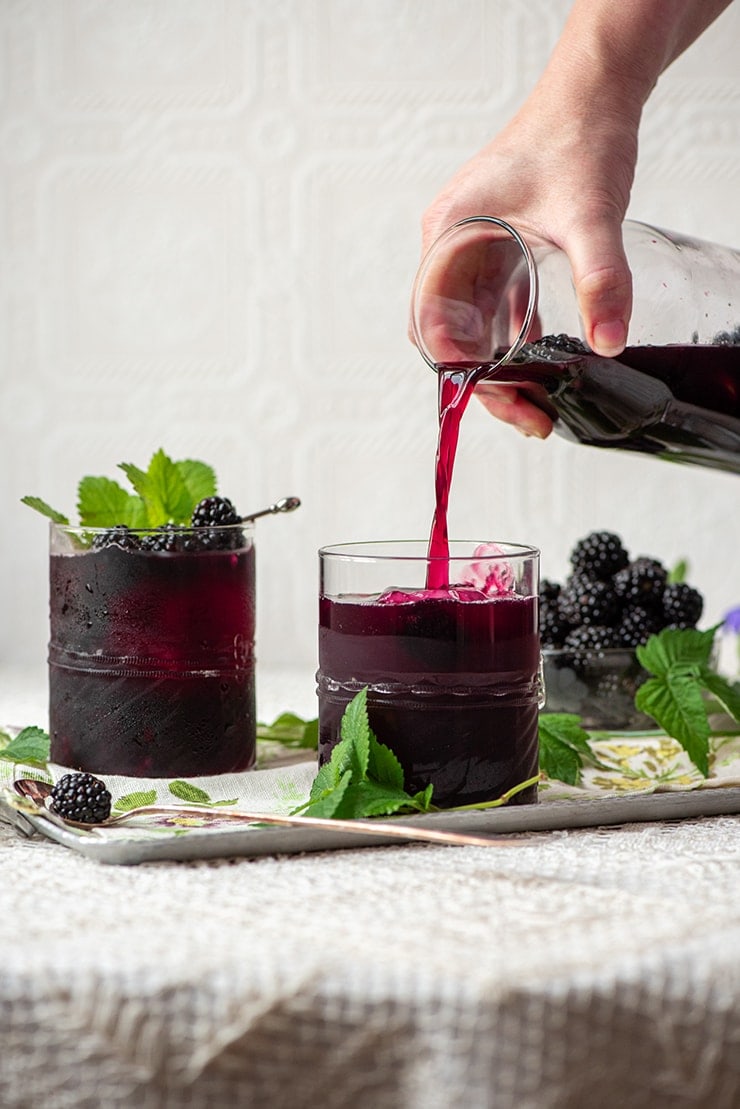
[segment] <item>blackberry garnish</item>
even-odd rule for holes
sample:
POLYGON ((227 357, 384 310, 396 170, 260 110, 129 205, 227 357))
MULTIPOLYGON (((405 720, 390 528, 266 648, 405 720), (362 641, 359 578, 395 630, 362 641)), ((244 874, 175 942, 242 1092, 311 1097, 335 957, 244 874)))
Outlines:
POLYGON ((126 524, 118 524, 111 528, 93 535, 92 548, 99 550, 114 545, 126 550, 136 550, 140 548, 140 541, 138 536, 130 530, 126 524))
POLYGON ((51 792, 51 811, 66 819, 86 823, 102 823, 110 816, 112 799, 104 782, 88 773, 67 773, 56 783, 51 792))
POLYGON ((703 609, 703 597, 697 590, 685 583, 674 583, 666 586, 664 591, 662 600, 664 623, 680 628, 691 628, 695 627, 701 616, 703 609))
POLYGON ((244 542, 243 530, 232 527, 240 522, 240 517, 229 498, 214 496, 203 499, 194 509, 191 520, 194 529, 202 533, 201 540, 204 547, 209 549, 226 550, 238 549, 244 542))
POLYGON ((656 633, 661 629, 662 623, 658 618, 654 609, 637 605, 629 608, 624 611, 618 630, 618 638, 621 645, 632 648, 644 644, 651 635, 656 633))
POLYGON ((615 573, 613 579, 615 591, 625 605, 639 605, 645 607, 660 607, 667 578, 667 571, 659 561, 648 557, 641 557, 615 573))
POLYGON ((573 574, 564 585, 559 599, 560 609, 566 619, 575 627, 582 625, 600 625, 613 626, 619 621, 620 613, 619 601, 611 583, 581 574, 573 574))
POLYGON ((142 541, 142 548, 150 552, 190 552, 202 549, 206 545, 204 541, 205 537, 201 537, 194 530, 171 524, 166 524, 159 527, 144 537, 142 541))
POLYGON ((619 536, 612 532, 602 531, 591 533, 576 543, 571 553, 571 564, 575 574, 584 574, 592 578, 607 580, 629 563, 629 558, 619 536))
POLYGON ((211 496, 200 501, 196 506, 192 514, 191 522, 193 527, 209 527, 235 525, 241 521, 230 499, 218 496, 211 496))

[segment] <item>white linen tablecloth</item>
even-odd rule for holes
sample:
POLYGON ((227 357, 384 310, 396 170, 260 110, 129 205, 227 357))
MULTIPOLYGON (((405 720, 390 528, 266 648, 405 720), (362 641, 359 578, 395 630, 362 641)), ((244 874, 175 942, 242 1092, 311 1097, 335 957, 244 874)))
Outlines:
MULTIPOLYGON (((249 1106, 294 1109, 449 1109, 456 1106, 531 1109, 736 1107, 740 1100, 740 818, 717 817, 683 822, 517 835, 517 848, 387 847, 288 857, 106 867, 37 837, 25 840, 0 823, 0 1106, 68 1109, 249 1106)), ((0 671, 0 721, 45 724, 43 676, 0 671)), ((315 711, 312 675, 263 676, 257 689, 262 720, 288 707, 305 715, 315 711)))

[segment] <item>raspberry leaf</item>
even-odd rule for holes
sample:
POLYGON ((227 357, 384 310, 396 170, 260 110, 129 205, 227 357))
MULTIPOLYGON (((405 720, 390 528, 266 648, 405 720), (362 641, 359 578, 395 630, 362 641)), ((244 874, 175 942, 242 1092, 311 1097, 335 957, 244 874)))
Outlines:
POLYGON ((54 522, 63 525, 68 525, 69 521, 68 517, 54 509, 40 498, 32 495, 27 495, 21 498, 21 502, 34 509, 54 522))
POLYGON ((149 527, 156 527, 166 523, 183 524, 189 523, 194 504, 187 486, 177 466, 161 448, 152 456, 146 473, 132 463, 120 463, 119 467, 125 472, 135 490, 146 504, 149 527))
POLYGON ((188 459, 174 462, 178 473, 188 491, 191 502, 190 512, 203 499, 216 495, 217 491, 217 484, 215 472, 212 467, 200 461, 188 459))
POLYGON ((50 755, 50 740, 47 732, 37 726, 31 726, 23 729, 0 750, 0 758, 14 763, 46 768, 50 755))
POLYGON ((77 505, 81 527, 111 527, 121 523, 133 528, 147 527, 147 511, 142 499, 129 493, 114 480, 101 476, 86 476, 78 484, 78 498, 77 505))
POLYGON ((740 723, 740 685, 728 681, 721 675, 709 669, 702 671, 701 679, 705 687, 719 703, 726 713, 740 723))
POLYGON ((679 742, 705 778, 709 774, 708 757, 710 728, 708 718, 707 705, 702 693, 702 684, 697 678, 697 674, 685 665, 671 668, 665 675, 648 679, 638 690, 635 697, 635 704, 638 709, 655 719, 660 727, 679 742))

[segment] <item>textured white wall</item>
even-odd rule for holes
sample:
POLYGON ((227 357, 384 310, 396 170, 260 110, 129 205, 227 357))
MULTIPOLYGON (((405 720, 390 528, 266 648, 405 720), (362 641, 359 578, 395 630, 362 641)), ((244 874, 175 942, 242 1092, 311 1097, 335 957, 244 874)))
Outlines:
MULTIPOLYGON (((350 539, 425 536, 431 518, 436 382, 406 339, 408 292, 418 259, 420 213, 451 173, 505 123, 537 78, 569 7, 565 0, 46 0, 0 0, 0 494, 3 505, 0 661, 43 662, 47 633, 45 523, 17 502, 29 491, 73 512, 76 481, 84 472, 114 475, 119 460, 143 463, 160 444, 176 457, 202 457, 217 466, 223 490, 246 512, 293 493, 305 502, 295 516, 260 521, 258 654, 262 664, 314 665, 318 545, 350 539)), ((706 592, 710 619, 740 600, 738 478, 568 445, 526 440, 473 407, 465 418, 452 505, 452 534, 533 542, 542 548, 544 573, 559 578, 574 540, 596 526, 619 530, 632 552, 690 559, 693 582, 706 592)), ((740 4, 735 4, 661 81, 646 114, 631 216, 723 242, 740 245, 740 4)))

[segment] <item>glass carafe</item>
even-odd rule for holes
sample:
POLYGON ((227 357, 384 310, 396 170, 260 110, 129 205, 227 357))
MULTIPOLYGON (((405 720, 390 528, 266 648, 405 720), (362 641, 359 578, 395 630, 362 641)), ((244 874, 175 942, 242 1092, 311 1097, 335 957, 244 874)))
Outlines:
POLYGON ((526 237, 503 220, 481 215, 458 222, 442 234, 421 263, 412 295, 412 331, 423 357, 437 372, 443 367, 467 368, 481 379, 520 388, 554 419, 556 432, 587 445, 628 449, 740 473, 740 251, 626 220, 623 227, 625 248, 633 277, 633 308, 626 351, 615 360, 594 355, 582 341, 583 330, 568 256, 554 244, 526 237))

